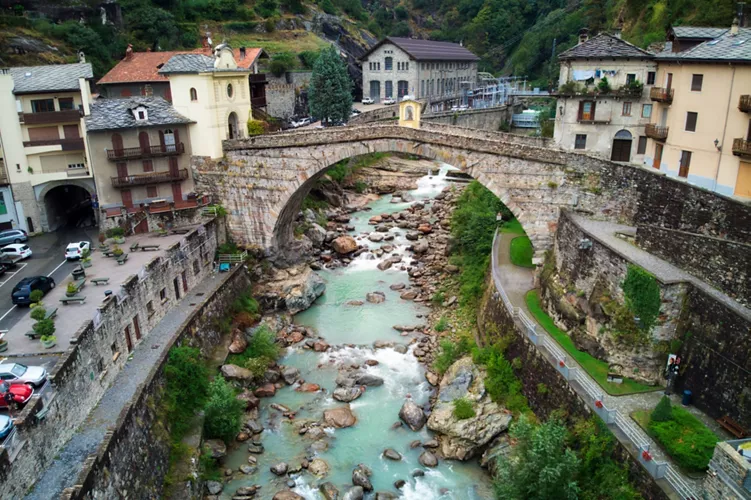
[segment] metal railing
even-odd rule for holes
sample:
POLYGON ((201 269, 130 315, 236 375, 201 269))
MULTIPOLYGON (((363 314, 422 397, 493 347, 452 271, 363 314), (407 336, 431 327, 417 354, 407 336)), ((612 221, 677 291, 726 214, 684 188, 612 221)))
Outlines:
POLYGON ((650 138, 657 140, 666 140, 669 132, 669 127, 665 126, 659 126, 655 124, 649 124, 645 125, 645 135, 650 138))
POLYGON ((10 459, 12 462, 23 444, 23 441, 20 436, 16 428, 14 427, 4 440, 1 445, 8 453, 10 459))
POLYGON ((241 253, 235 254, 218 254, 218 261, 221 263, 242 263, 247 259, 248 253, 246 250, 241 253))
POLYGON ((174 144, 169 144, 139 147, 133 147, 118 149, 106 149, 107 156, 109 160, 133 159, 154 157, 178 155, 184 153, 184 142, 174 144))
POLYGON ((737 156, 751 156, 751 141, 741 138, 735 138, 733 141, 732 150, 733 154, 737 156))
POLYGON ((494 284, 506 308, 514 320, 518 320, 525 334, 538 348, 543 347, 550 355, 550 361, 555 364, 557 370, 570 382, 575 382, 583 389, 585 401, 606 424, 615 426, 638 451, 637 459, 655 479, 665 479, 682 500, 694 500, 700 497, 670 463, 653 459, 649 452, 651 444, 646 435, 616 409, 609 408, 605 405, 602 390, 581 368, 570 365, 565 354, 554 339, 548 333, 537 328, 536 324, 520 307, 514 307, 502 285, 500 273, 496 261, 496 254, 498 231, 496 231, 493 242, 491 260, 491 271, 494 284))
POLYGON ((130 175, 126 177, 111 177, 112 186, 116 188, 127 187, 177 181, 181 181, 188 178, 188 173, 187 169, 181 169, 176 172, 166 171, 154 172, 143 174, 130 175))

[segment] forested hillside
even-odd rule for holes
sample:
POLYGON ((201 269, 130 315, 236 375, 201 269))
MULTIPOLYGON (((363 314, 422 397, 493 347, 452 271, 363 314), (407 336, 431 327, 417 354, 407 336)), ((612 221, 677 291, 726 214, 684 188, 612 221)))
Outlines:
MULTIPOLYGON (((17 0, 15 7, 3 12, 0 22, 5 40, 10 36, 34 37, 59 49, 39 61, 73 57, 76 50, 84 50, 99 77, 121 58, 129 42, 138 50, 165 50, 198 47, 203 31, 211 31, 215 42, 225 40, 231 43, 261 46, 277 58, 277 70, 310 67, 317 51, 331 41, 340 41, 344 35, 350 45, 368 46, 376 38, 388 35, 417 37, 462 42, 482 58, 481 69, 495 73, 526 75, 539 84, 545 84, 558 73, 555 55, 574 45, 579 28, 588 27, 594 32, 622 26, 624 38, 642 47, 663 39, 669 24, 687 24, 729 27, 735 13, 735 0, 316 0, 312 2, 305 0, 121 0, 123 26, 102 25, 95 8, 85 23, 70 21, 31 20, 23 14, 31 0, 17 0), (320 29, 320 19, 337 21, 337 29, 320 29)), ((98 5, 98 0, 67 0, 67 4, 98 5)), ((20 64, 11 54, 0 56, 4 64, 20 64)))

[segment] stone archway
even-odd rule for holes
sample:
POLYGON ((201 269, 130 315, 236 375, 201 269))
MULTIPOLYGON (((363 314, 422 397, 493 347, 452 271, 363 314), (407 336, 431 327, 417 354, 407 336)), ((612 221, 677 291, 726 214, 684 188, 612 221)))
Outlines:
POLYGON ((613 141, 611 153, 611 160, 621 162, 629 162, 631 158, 631 151, 633 138, 631 133, 628 130, 622 129, 615 134, 613 141))
POLYGON ((229 114, 228 119, 228 139, 232 140, 233 139, 238 139, 241 137, 238 123, 238 119, 237 115, 234 111, 229 114))
POLYGON ((96 215, 93 209, 93 202, 97 194, 92 179, 71 179, 64 181, 55 181, 44 184, 37 194, 37 203, 39 207, 41 228, 45 232, 54 231, 72 223, 85 219, 86 224, 96 224, 96 215))

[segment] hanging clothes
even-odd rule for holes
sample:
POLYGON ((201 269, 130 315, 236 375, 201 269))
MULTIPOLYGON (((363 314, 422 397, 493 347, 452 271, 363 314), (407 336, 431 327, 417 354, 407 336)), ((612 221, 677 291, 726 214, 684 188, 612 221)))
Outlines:
POLYGON ((594 70, 573 70, 573 81, 585 81, 594 78, 595 74, 594 70))

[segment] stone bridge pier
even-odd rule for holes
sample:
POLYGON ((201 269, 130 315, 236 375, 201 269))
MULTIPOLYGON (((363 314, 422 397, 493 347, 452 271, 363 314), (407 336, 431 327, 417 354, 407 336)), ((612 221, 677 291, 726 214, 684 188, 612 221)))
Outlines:
POLYGON ((595 216, 627 222, 632 220, 637 209, 637 187, 643 175, 642 168, 614 163, 557 149, 547 140, 492 132, 486 132, 423 122, 418 129, 401 127, 396 124, 380 124, 272 134, 224 142, 225 157, 216 161, 194 156, 193 167, 199 191, 210 194, 227 210, 229 231, 237 243, 283 252, 294 246, 293 223, 303 200, 315 183, 332 165, 341 160, 374 152, 396 152, 412 154, 450 164, 469 174, 497 195, 515 214, 532 240, 537 259, 551 246, 561 208, 565 207, 595 216))

